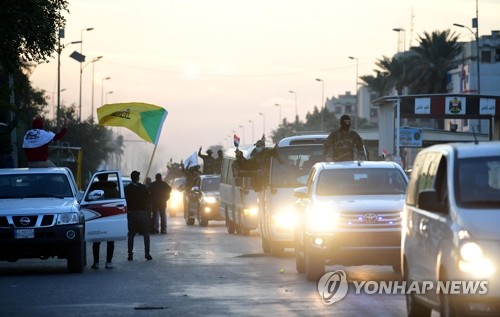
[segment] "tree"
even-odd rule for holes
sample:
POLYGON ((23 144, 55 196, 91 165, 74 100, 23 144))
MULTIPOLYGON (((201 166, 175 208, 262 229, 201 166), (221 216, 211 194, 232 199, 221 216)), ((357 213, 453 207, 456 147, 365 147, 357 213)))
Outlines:
POLYGON ((431 34, 426 32, 418 39, 419 45, 411 49, 414 54, 411 55, 409 62, 411 69, 409 76, 411 85, 410 90, 412 94, 426 94, 447 93, 447 72, 457 66, 453 63, 462 51, 462 46, 458 41, 458 35, 448 30, 440 32, 436 31, 431 34))
POLYGON ((62 14, 62 11, 68 11, 68 0, 2 0, 0 3, 0 65, 5 68, 8 72, 13 72, 27 62, 33 62, 37 63, 44 60, 54 52, 58 43, 58 31, 64 27, 66 21, 62 14))

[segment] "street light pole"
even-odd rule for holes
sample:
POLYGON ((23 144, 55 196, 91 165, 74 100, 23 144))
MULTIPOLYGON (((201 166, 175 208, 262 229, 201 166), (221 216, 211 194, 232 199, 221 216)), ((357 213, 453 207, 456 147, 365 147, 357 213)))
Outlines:
POLYGON ((95 62, 99 61, 103 56, 99 56, 99 57, 94 58, 91 63, 92 63, 92 90, 91 111, 91 123, 94 123, 94 76, 95 62))
POLYGON ((239 125, 240 128, 242 129, 243 143, 246 144, 245 137, 245 130, 243 125, 239 125))
MULTIPOLYGON (((58 47, 57 51, 58 53, 57 80, 57 100, 56 121, 56 131, 59 131, 60 127, 60 105, 61 85, 60 74, 61 64, 60 59, 61 53, 65 46, 61 44, 61 38, 64 38, 64 29, 59 29, 58 43, 58 47)), ((77 44, 82 42, 80 41, 74 41, 69 43, 66 45, 73 44, 77 44)))
POLYGON ((101 106, 105 105, 104 104, 103 102, 104 98, 103 100, 104 92, 104 81, 107 80, 111 79, 111 77, 106 77, 102 79, 101 88, 101 106))
POLYGON ((477 82, 477 94, 480 94, 480 55, 479 46, 478 27, 478 23, 476 18, 476 34, 473 30, 466 26, 461 24, 455 23, 453 23, 453 25, 461 28, 465 28, 469 30, 475 37, 476 45, 476 58, 477 56, 476 62, 477 82))
POLYGON ((321 117, 320 130, 323 131, 324 131, 324 80, 320 79, 321 78, 316 78, 316 82, 317 81, 322 83, 322 87, 321 104, 320 102, 321 110, 321 117))
POLYGON ((393 31, 398 32, 398 52, 401 52, 400 45, 400 39, 399 41, 400 32, 403 32, 403 50, 401 51, 405 52, 406 50, 406 32, 404 28, 394 28, 393 31))
POLYGON ((266 132, 265 125, 265 114, 261 112, 259 112, 259 115, 261 115, 263 119, 263 134, 265 137, 265 130, 266 132))
POLYGON ((105 100, 107 105, 108 101, 108 96, 109 94, 113 94, 113 91, 109 91, 107 92, 106 93, 106 99, 105 100))
POLYGON ((298 120, 298 108, 297 99, 297 95, 296 91, 290 90, 289 92, 293 94, 294 94, 295 100, 295 121, 297 124, 298 120))
POLYGON ((276 103, 275 106, 278 107, 279 107, 279 117, 278 128, 281 124, 281 105, 276 103))
POLYGON ((254 142, 255 138, 254 137, 254 122, 251 120, 247 121, 252 124, 252 138, 251 142, 254 142))
MULTIPOLYGON (((82 100, 82 77, 83 67, 82 63, 85 61, 83 60, 81 61, 80 62, 80 69, 79 88, 79 113, 78 120, 81 121, 82 100)), ((95 28, 92 27, 90 28, 83 29, 81 30, 80 49, 80 53, 83 57, 83 32, 86 31, 91 31, 95 28)))
POLYGON ((356 115, 354 123, 354 128, 357 128, 357 119, 359 115, 358 111, 359 107, 358 102, 358 72, 359 60, 357 57, 349 56, 348 57, 348 58, 356 61, 356 83, 355 87, 356 101, 356 105, 355 112, 356 110, 356 115))
POLYGON ((355 92, 357 95, 358 83, 358 73, 359 59, 357 57, 349 56, 348 58, 356 61, 356 81, 355 92))

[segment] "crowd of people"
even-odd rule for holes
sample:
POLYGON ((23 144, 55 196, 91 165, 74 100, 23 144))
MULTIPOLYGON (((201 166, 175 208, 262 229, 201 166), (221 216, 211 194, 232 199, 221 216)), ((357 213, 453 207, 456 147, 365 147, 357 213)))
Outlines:
MULTIPOLYGON (((128 230, 127 247, 129 261, 134 260, 134 239, 137 234, 143 235, 144 245, 144 258, 149 261, 153 259, 150 252, 150 234, 167 234, 166 206, 172 189, 168 182, 183 175, 186 179, 185 188, 188 192, 196 183, 201 174, 221 174, 223 151, 219 149, 216 157, 212 157, 213 151, 209 148, 203 155, 201 145, 196 155, 203 160, 203 168, 198 164, 189 164, 185 167, 183 161, 179 164, 170 162, 167 166, 166 183, 163 179, 161 173, 156 173, 154 182, 148 177, 141 184, 139 171, 133 171, 130 176, 132 181, 124 190, 127 207, 128 230)), ((340 161, 353 160, 355 149, 359 159, 366 159, 363 139, 354 131, 350 130, 350 117, 344 114, 340 120, 340 128, 330 133, 323 144, 323 161, 340 161)), ((59 132, 55 133, 44 130, 44 119, 37 116, 32 122, 31 128, 25 134, 23 142, 28 167, 52 167, 56 165, 48 157, 48 148, 50 143, 59 140, 67 133, 66 121, 59 132)), ((258 190, 265 185, 262 181, 268 172, 269 161, 273 158, 280 159, 278 154, 277 147, 265 147, 265 135, 255 143, 254 149, 248 158, 244 157, 242 152, 237 148, 235 154, 236 159, 232 166, 234 177, 243 171, 253 173, 254 182, 253 186, 258 190)), ((15 111, 13 120, 9 121, 0 116, 0 168, 7 168, 14 167, 10 134, 18 122, 19 111, 15 111)), ((103 190, 103 197, 108 198, 120 197, 116 183, 107 181, 107 174, 100 174, 97 181, 91 185, 90 190, 98 189, 103 190)), ((107 241, 106 258, 105 268, 114 268, 112 261, 115 246, 113 241, 107 241)), ((99 260, 100 242, 94 242, 92 247, 93 255, 92 269, 99 269, 99 260)), ((184 195, 185 201, 188 195, 184 195)))

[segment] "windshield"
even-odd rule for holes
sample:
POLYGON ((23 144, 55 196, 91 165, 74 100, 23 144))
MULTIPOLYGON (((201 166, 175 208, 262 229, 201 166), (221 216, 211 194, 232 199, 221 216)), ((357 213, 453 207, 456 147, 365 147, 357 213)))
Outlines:
POLYGON ((58 198, 69 197, 73 197, 73 193, 66 176, 62 174, 15 174, 13 175, 0 175, 0 198, 33 198, 54 197, 58 198))
POLYGON ((458 182, 455 182, 455 191, 458 193, 457 198, 457 205, 469 208, 474 207, 481 208, 496 207, 500 207, 500 157, 482 157, 471 159, 460 159, 457 163, 457 174, 458 182))
POLYGON ((299 187, 305 185, 307 178, 312 166, 316 163, 322 161, 322 145, 311 145, 307 146, 298 146, 283 148, 279 148, 279 160, 273 158, 271 165, 271 185, 274 187, 299 187))
POLYGON ((358 168, 354 169, 339 169, 323 170, 319 176, 316 193, 319 196, 354 195, 382 195, 405 194, 407 185, 406 180, 403 175, 399 170, 392 168, 371 168, 361 169, 358 168))
POLYGON ((207 178, 202 180, 202 182, 201 189, 206 192, 207 191, 219 191, 220 186, 220 178, 214 178, 216 177, 212 178, 207 178))

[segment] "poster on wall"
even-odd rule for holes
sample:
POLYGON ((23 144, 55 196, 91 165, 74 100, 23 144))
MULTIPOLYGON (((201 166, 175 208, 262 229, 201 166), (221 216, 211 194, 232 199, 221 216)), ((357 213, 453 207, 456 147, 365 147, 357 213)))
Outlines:
POLYGON ((480 115, 495 115, 496 108, 495 99, 489 98, 480 98, 480 103, 479 107, 480 111, 480 115))
POLYGON ((466 114, 466 97, 457 96, 454 96, 450 97, 446 97, 445 100, 445 112, 446 114, 455 115, 462 115, 466 114))

